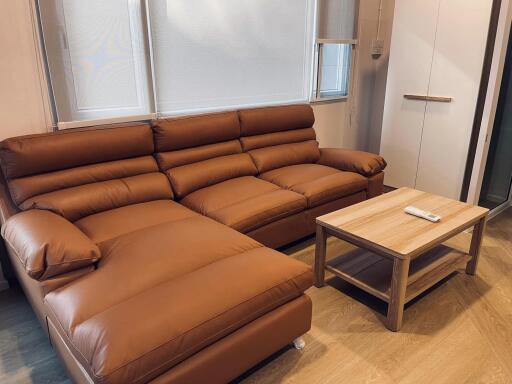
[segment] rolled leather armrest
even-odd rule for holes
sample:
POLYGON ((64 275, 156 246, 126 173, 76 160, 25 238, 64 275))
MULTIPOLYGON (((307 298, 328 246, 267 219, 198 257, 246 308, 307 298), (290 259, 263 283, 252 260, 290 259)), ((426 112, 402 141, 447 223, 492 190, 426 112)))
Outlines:
POLYGON ((387 165, 385 160, 381 156, 366 152, 347 149, 335 148, 320 148, 320 157, 318 164, 329 166, 340 170, 358 173, 364 176, 369 177, 375 175, 383 170, 387 165))
POLYGON ((80 229, 64 218, 49 211, 33 209, 19 213, 9 218, 2 227, 1 233, 7 244, 16 255, 30 277, 41 281, 54 276, 91 265, 97 261, 101 255, 99 248, 80 229))

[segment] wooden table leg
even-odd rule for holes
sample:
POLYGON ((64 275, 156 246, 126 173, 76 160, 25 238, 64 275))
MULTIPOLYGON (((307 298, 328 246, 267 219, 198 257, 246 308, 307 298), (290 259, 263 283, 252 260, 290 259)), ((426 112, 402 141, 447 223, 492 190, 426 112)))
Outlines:
POLYGON ((480 251, 483 238, 484 231, 486 223, 486 216, 485 218, 480 219, 474 227, 470 247, 469 254, 472 258, 467 264, 466 269, 466 273, 473 276, 476 272, 480 255, 480 251))
POLYGON ((387 320, 387 328, 395 332, 400 330, 402 323, 404 307, 410 261, 409 259, 400 259, 396 258, 394 261, 390 293, 390 300, 388 305, 387 320))
POLYGON ((324 286, 325 274, 326 245, 327 235, 324 227, 317 224, 316 231, 315 261, 315 286, 320 287, 324 286))

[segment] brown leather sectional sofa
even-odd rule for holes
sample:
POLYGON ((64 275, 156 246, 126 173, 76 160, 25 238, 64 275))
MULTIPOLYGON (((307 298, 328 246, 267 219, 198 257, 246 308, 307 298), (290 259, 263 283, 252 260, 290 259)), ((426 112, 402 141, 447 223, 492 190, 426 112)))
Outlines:
POLYGON ((311 268, 272 249, 314 233, 314 217, 382 193, 384 159, 373 154, 339 149, 319 149, 315 139, 313 111, 307 104, 159 120, 152 123, 97 129, 74 130, 8 139, 0 144, 1 169, 0 208, 2 231, 12 264, 40 320, 75 381, 102 383, 221 383, 231 380, 309 330, 311 321, 311 301, 303 292, 313 284, 311 268))

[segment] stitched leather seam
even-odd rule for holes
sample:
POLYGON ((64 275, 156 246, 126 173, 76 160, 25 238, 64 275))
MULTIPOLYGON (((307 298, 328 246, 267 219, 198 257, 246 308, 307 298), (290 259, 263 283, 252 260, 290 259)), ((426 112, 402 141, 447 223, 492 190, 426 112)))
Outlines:
POLYGON ((293 188, 298 186, 317 182, 333 175, 337 174, 336 172, 331 174, 322 176, 322 177, 303 182, 300 182, 286 186, 281 183, 280 184, 278 180, 273 179, 269 182, 273 183, 279 186, 284 189, 293 191, 297 193, 303 193, 293 190, 293 188))
MULTIPOLYGON (((104 243, 123 237, 127 235, 131 235, 137 232, 162 225, 174 222, 195 218, 199 215, 197 212, 190 210, 193 214, 190 216, 179 218, 170 218, 164 221, 154 224, 136 229, 132 230, 104 240, 95 243, 99 246, 104 243)), ((162 200, 152 200, 155 201, 164 201, 162 200)), ((143 203, 136 203, 139 204, 145 204, 143 203)), ((118 208, 124 208, 123 206, 118 208)))
MULTIPOLYGON (((315 179, 302 183, 298 183, 287 186, 280 184, 276 181, 269 181, 270 182, 275 184, 286 190, 289 190, 302 195, 305 196, 304 192, 300 192, 295 189, 296 187, 307 184, 312 183, 318 182, 318 181, 329 177, 337 174, 335 173, 323 176, 317 179, 315 179)), ((354 181, 349 183, 345 183, 342 185, 333 187, 323 191, 317 194, 317 196, 320 195, 321 197, 316 203, 320 204, 324 203, 323 199, 328 199, 331 192, 334 193, 338 188, 343 187, 341 188, 349 187, 355 184, 359 183, 359 181, 354 181)), ((312 197, 307 198, 309 204, 312 197)), ((355 193, 359 191, 355 191, 351 193, 355 193)), ((263 179, 263 180, 268 181, 268 180, 263 179)), ((367 187, 362 189, 367 189, 367 187)))
POLYGON ((223 169, 228 172, 218 174, 217 177, 209 178, 204 185, 197 187, 197 183, 183 182, 183 175, 176 176, 176 172, 190 166, 195 167, 202 161, 192 163, 181 166, 168 169, 165 173, 166 173, 177 196, 181 199, 196 191, 236 178, 250 176, 254 176, 259 172, 250 158, 245 152, 231 155, 214 157, 203 161, 205 162, 212 162, 224 157, 229 157, 236 156, 240 161, 234 167, 231 163, 229 169, 223 169), (192 186, 187 186, 187 184, 192 184, 192 186), (245 161, 245 165, 241 163, 245 161), (248 169, 250 166, 251 170, 248 169), (178 194, 178 189, 180 190, 178 194))
POLYGON ((226 336, 252 321, 254 321, 272 310, 271 308, 276 309, 280 306, 286 303, 299 296, 294 294, 290 294, 272 304, 267 305, 263 307, 259 310, 252 314, 247 316, 228 327, 224 328, 224 329, 217 332, 213 335, 204 340, 200 343, 194 347, 190 347, 188 350, 181 353, 176 357, 174 358, 172 363, 168 362, 164 363, 150 371, 137 380, 143 380, 156 371, 158 371, 167 364, 173 364, 175 361, 180 359, 181 357, 190 353, 196 348, 206 347, 215 341, 217 337, 225 332, 227 332, 226 336))
MULTIPOLYGON (((111 177, 103 179, 103 178, 95 176, 90 177, 96 180, 65 186, 64 188, 52 186, 49 190, 43 192, 39 192, 33 195, 28 196, 22 199, 16 198, 15 200, 17 204, 21 204, 25 201, 34 197, 53 192, 59 191, 65 189, 72 188, 115 180, 153 173, 161 173, 158 168, 155 158, 151 155, 142 155, 131 158, 107 161, 108 162, 87 164, 64 169, 25 176, 17 177, 11 180, 13 181, 32 178, 42 175, 46 175, 54 173, 70 171, 77 169, 84 169, 88 167, 94 167, 99 165, 97 164, 109 164, 122 162, 134 159, 152 159, 156 168, 149 171, 141 169, 144 167, 139 167, 131 173, 124 175, 111 177)), ((111 172, 111 169, 110 169, 105 172, 111 172)), ((121 172, 125 172, 124 168, 121 172)), ((113 167, 118 165, 114 164, 113 167)))
MULTIPOLYGON (((316 202, 317 203, 321 203, 326 202, 322 199, 326 199, 332 196, 331 194, 335 194, 340 188, 345 189, 345 187, 349 187, 353 185, 355 185, 359 182, 354 182, 350 183, 347 183, 340 186, 335 187, 327 189, 319 193, 315 196, 313 197, 317 197, 320 196, 316 202)), ((367 187, 356 191, 352 191, 347 194, 347 196, 354 193, 367 189, 367 187)), ((312 200, 313 196, 312 197, 307 200, 312 200)), ((343 197, 345 196, 340 196, 343 197)))
POLYGON ((222 207, 215 210, 209 211, 206 213, 211 214, 218 212, 227 208, 229 208, 239 204, 245 203, 252 199, 257 198, 261 196, 267 195, 280 190, 276 185, 276 189, 267 191, 259 195, 256 195, 248 197, 244 199, 222 207))
MULTIPOLYGON (((50 303, 45 299, 46 306, 49 310, 53 316, 52 316, 56 321, 63 332, 67 337, 69 343, 72 347, 77 353, 80 358, 88 364, 88 367, 85 368, 88 372, 93 370, 92 369, 91 362, 88 360, 76 346, 73 341, 70 335, 63 326, 59 318, 56 314, 50 303)), ((90 372, 92 375, 96 377, 96 375, 92 372, 90 372)))
POLYGON ((308 127, 304 128, 299 128, 295 129, 293 128, 289 130, 282 131, 278 131, 266 133, 247 136, 241 136, 240 139, 242 146, 243 151, 246 152, 257 149, 276 146, 286 144, 295 144, 313 140, 316 141, 316 133, 312 127, 308 127), (287 137, 288 141, 281 142, 269 145, 260 143, 256 144, 252 143, 253 147, 247 150, 245 143, 247 142, 242 139, 249 138, 259 136, 279 134, 285 132, 295 132, 301 130, 300 134, 304 134, 304 136, 312 132, 313 133, 312 137, 302 137, 296 140, 292 138, 288 138, 287 137), (303 132, 306 130, 311 130, 313 131, 303 132))
MULTIPOLYGON (((104 128, 96 127, 98 128, 88 127, 87 130, 81 131, 74 131, 70 130, 70 131, 63 130, 59 131, 58 135, 76 134, 87 133, 93 131, 104 131, 118 129, 121 127, 114 127, 104 128)), ((11 140, 18 142, 27 140, 38 139, 42 137, 50 137, 55 135, 55 133, 49 133, 45 134, 36 134, 33 136, 23 137, 19 139, 14 138, 11 140)), ((123 128, 129 127, 133 127, 137 126, 144 127, 151 129, 147 124, 131 124, 124 127, 123 128)))
MULTIPOLYGON (((31 269, 26 266, 26 263, 24 263, 15 247, 14 247, 10 241, 4 238, 4 240, 15 254, 20 262, 23 266, 29 276, 32 274, 37 274, 46 272, 48 268, 38 269, 31 269)), ((44 261, 47 267, 59 266, 65 264, 71 264, 75 262, 82 261, 88 261, 90 260, 92 264, 99 260, 102 257, 92 259, 90 258, 85 258, 75 259, 71 261, 49 264, 46 263, 46 257, 44 261)), ((80 268, 75 268, 68 271, 64 271, 56 275, 50 276, 46 276, 49 277, 57 276, 66 272, 70 272, 80 268)))
MULTIPOLYGON (((247 227, 248 228, 243 228, 244 233, 247 233, 257 229, 273 221, 279 220, 283 218, 299 212, 304 210, 303 206, 295 209, 291 210, 263 219, 255 224, 247 227)), ((248 219, 239 222, 235 224, 233 224, 233 228, 237 228, 238 226, 243 227, 244 227, 244 221, 248 221, 248 219)))
MULTIPOLYGON (((333 172, 333 173, 327 175, 321 176, 323 177, 318 178, 303 182, 301 182, 291 185, 290 188, 293 188, 298 186, 305 185, 318 182, 322 180, 338 174, 337 172, 333 172)), ((342 185, 346 185, 345 183, 342 185)))
MULTIPOLYGON (((289 211, 282 212, 270 217, 262 219, 260 223, 250 226, 246 231, 248 232, 258 228, 266 224, 266 222, 271 221, 282 218, 306 209, 306 207, 299 206, 289 211)), ((258 216, 263 215, 269 213, 273 210, 279 208, 284 209, 288 209, 289 206, 293 206, 293 205, 301 200, 297 200, 293 202, 288 202, 283 205, 271 208, 259 213, 258 216)), ((245 219, 231 225, 233 227, 240 225, 241 227, 243 223, 251 219, 245 219)))
MULTIPOLYGON (((164 342, 140 356, 116 368, 108 374, 104 376, 98 376, 93 374, 95 378, 103 381, 104 378, 113 374, 124 367, 144 357, 148 354, 160 348, 182 336, 192 331, 206 323, 219 317, 230 311, 234 310, 247 302, 265 294, 280 285, 289 283, 301 278, 306 275, 311 273, 311 269, 294 277, 276 284, 275 285, 256 295, 251 297, 232 307, 197 325, 182 333, 182 334, 164 342)), ((159 369, 166 364, 171 362, 167 362, 155 368, 137 380, 141 380, 148 375, 159 369)), ((286 301, 290 300, 290 298, 297 297, 301 292, 297 293, 291 294, 286 297, 286 301)), ((231 327, 228 327, 209 337, 212 338, 223 332, 231 327)), ((189 348, 188 350, 183 352, 179 355, 180 357, 184 354, 189 352, 194 348, 189 348)), ((264 308, 275 306, 277 303, 273 303, 264 308)), ((243 320, 239 320, 240 323, 243 320)), ((244 320, 248 317, 248 315, 244 320)))
MULTIPOLYGON (((231 115, 235 114, 238 115, 238 111, 236 110, 232 110, 228 111, 221 111, 208 113, 204 115, 199 115, 181 116, 173 118, 165 117, 167 118, 162 118, 159 120, 163 120, 167 122, 178 121, 193 119, 198 119, 203 118, 207 116, 218 115, 231 115)), ((165 127, 162 127, 158 125, 158 118, 156 122, 155 121, 155 126, 165 129, 165 127)))
MULTIPOLYGON (((186 220, 190 220, 191 219, 196 218, 200 215, 198 213, 191 210, 193 215, 186 217, 176 219, 170 218, 167 220, 154 224, 123 233, 118 235, 111 238, 106 239, 96 243, 99 247, 105 243, 106 243, 122 238, 133 235, 135 233, 142 231, 149 230, 150 228, 154 228, 159 226, 186 220)), ((102 261, 105 261, 109 259, 110 252, 105 253, 107 254, 101 256, 102 261)), ((160 201, 159 199, 154 201, 160 201)), ((100 250, 101 252, 101 247, 100 250)))
POLYGON ((90 260, 91 262, 95 262, 99 260, 99 258, 81 258, 79 259, 74 259, 70 261, 55 263, 51 264, 47 264, 47 266, 59 266, 65 264, 69 264, 78 261, 86 261, 90 260))
MULTIPOLYGON (((72 326, 69 327, 74 331, 75 328, 98 315, 107 311, 150 290, 162 285, 166 284, 178 278, 184 276, 182 275, 176 276, 169 280, 162 281, 150 286, 146 287, 140 291, 129 297, 124 298, 123 300, 113 304, 108 307, 103 309, 88 316, 88 318, 83 320, 83 321, 72 326)), ((258 249, 263 248, 263 245, 255 241, 258 245, 250 249, 244 250, 241 252, 232 254, 219 259, 214 260, 209 263, 200 266, 196 269, 190 271, 185 274, 190 274, 206 267, 219 261, 236 256, 258 249)), ((206 217, 208 219, 218 223, 210 218, 206 217)))

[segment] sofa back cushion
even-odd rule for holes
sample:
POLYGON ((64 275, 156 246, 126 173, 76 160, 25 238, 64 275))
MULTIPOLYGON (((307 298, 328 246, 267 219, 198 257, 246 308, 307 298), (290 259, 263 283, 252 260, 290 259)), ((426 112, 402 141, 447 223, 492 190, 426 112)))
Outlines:
POLYGON ((314 129, 312 127, 314 123, 314 115, 312 109, 309 105, 290 105, 286 106, 241 110, 239 114, 241 129, 241 143, 243 151, 249 153, 260 173, 285 166, 303 163, 314 163, 319 160, 320 154, 314 129))
POLYGON ((225 112, 204 115, 156 120, 153 124, 156 152, 156 157, 160 169, 166 173, 177 197, 181 198, 196 190, 236 177, 255 175, 257 170, 249 155, 242 153, 240 141, 240 127, 237 112, 225 112))
POLYGON ((72 221, 99 212, 131 204, 160 199, 172 198, 172 191, 166 177, 159 172, 157 164, 152 154, 154 150, 152 132, 148 124, 135 124, 121 127, 72 130, 40 135, 26 136, 8 139, 0 143, 0 164, 12 198, 19 208, 23 210, 34 208, 50 210, 72 221))

